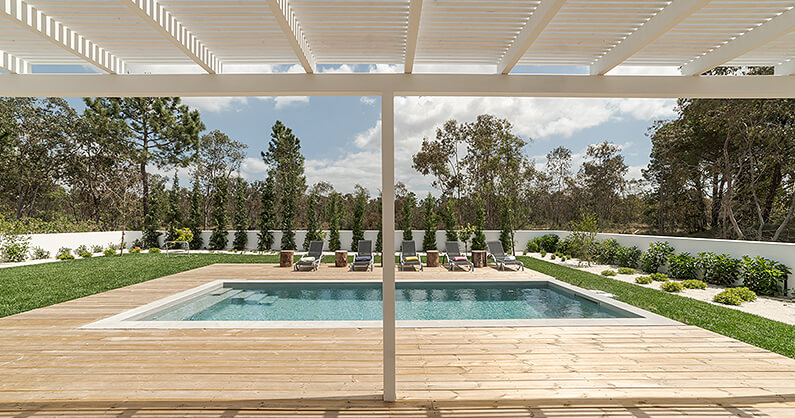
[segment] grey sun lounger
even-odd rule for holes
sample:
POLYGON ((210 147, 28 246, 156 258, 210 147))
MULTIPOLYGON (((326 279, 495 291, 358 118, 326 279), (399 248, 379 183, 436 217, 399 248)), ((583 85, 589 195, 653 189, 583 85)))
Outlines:
POLYGON ((488 256, 486 257, 493 259, 495 263, 500 270, 504 270, 506 266, 513 265, 520 266, 521 270, 524 270, 524 266, 523 263, 505 254, 501 241, 491 241, 487 243, 488 251, 488 256))
POLYGON ((314 271, 318 270, 320 264, 322 259, 322 252, 324 244, 323 241, 311 241, 309 246, 309 250, 306 256, 301 258, 299 261, 295 262, 293 266, 295 271, 299 270, 303 267, 310 267, 314 271))
POLYGON ((474 265, 466 257, 460 253, 460 248, 458 242, 448 241, 445 244, 445 252, 444 254, 448 262, 450 271, 453 271, 456 266, 468 266, 470 272, 474 272, 474 265))
POLYGON ((402 241, 399 265, 401 272, 408 266, 414 267, 419 266, 420 271, 423 271, 423 265, 419 256, 416 251, 416 245, 414 241, 402 241))
POLYGON ((368 240, 358 240, 358 251, 356 256, 350 266, 350 270, 353 271, 358 267, 365 267, 365 271, 372 271, 374 264, 374 256, 372 248, 372 241, 368 240))

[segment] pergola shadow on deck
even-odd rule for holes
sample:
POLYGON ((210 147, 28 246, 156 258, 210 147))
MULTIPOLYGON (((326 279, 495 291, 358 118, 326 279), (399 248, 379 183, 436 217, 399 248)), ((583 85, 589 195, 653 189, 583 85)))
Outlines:
MULTIPOLYGON (((381 272, 364 273, 324 267, 318 272, 296 273, 270 265, 215 265, 0 319, 0 415, 25 416, 71 415, 164 416, 347 416, 351 415, 452 416, 561 416, 605 414, 647 416, 663 414, 791 416, 795 410, 795 360, 691 326, 510 327, 504 328, 400 328, 396 329, 397 403, 383 402, 382 330, 378 329, 132 329, 116 330, 80 329, 84 325, 216 279, 371 279, 381 277, 381 272)), ((397 272, 397 279, 423 279, 472 278, 473 274, 431 269, 423 273, 397 272)), ((536 272, 501 272, 480 268, 477 277, 540 277, 536 272)))

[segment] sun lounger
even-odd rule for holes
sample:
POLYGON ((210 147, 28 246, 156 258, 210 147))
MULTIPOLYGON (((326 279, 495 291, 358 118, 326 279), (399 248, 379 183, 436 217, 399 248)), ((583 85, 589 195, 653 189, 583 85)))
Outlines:
POLYGON ((474 272, 474 265, 470 262, 466 256, 460 253, 460 248, 458 242, 449 241, 445 243, 445 252, 444 254, 448 262, 450 271, 453 271, 456 266, 468 266, 470 272, 474 272))
POLYGON ((350 270, 353 271, 358 267, 365 267, 365 271, 372 271, 374 264, 374 255, 372 249, 372 241, 368 240, 358 240, 358 251, 353 261, 350 266, 350 270))
POLYGON ((495 263, 500 270, 504 270, 506 266, 510 265, 514 265, 519 266, 524 271, 524 266, 522 262, 518 261, 515 257, 505 254, 501 241, 491 241, 487 243, 488 251, 487 258, 493 259, 495 263))
POLYGON ((414 267, 419 266, 420 271, 423 271, 423 265, 419 256, 416 251, 416 245, 414 241, 402 241, 399 265, 401 272, 408 266, 414 267))
POLYGON ((318 270, 322 257, 323 241, 311 241, 307 255, 298 260, 294 265, 294 271, 297 271, 304 267, 310 267, 314 271, 318 270))

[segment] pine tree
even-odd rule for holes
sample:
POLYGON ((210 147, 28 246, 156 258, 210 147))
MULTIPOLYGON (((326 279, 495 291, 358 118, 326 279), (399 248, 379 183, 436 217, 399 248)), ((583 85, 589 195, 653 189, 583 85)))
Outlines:
POLYGON ((224 177, 220 177, 216 179, 216 186, 213 195, 213 220, 215 224, 215 228, 210 238, 210 249, 215 250, 225 250, 228 241, 227 232, 227 226, 228 222, 227 215, 228 187, 228 180, 224 177))
POLYGON ((502 206, 500 222, 501 223, 500 240, 505 251, 509 253, 513 252, 513 236, 511 214, 510 206, 508 198, 502 199, 502 206))
POLYGON ((448 200, 441 205, 442 213, 442 221, 444 225, 446 241, 458 241, 459 237, 458 235, 458 231, 456 227, 456 221, 454 209, 454 203, 452 200, 448 200))
POLYGON ((340 235, 339 231, 341 220, 341 210, 342 212, 340 197, 337 192, 333 192, 329 198, 327 212, 329 228, 329 250, 334 251, 341 249, 340 235))
POLYGON ((233 249, 240 251, 245 251, 248 241, 248 236, 247 232, 248 228, 248 222, 246 208, 247 201, 246 196, 247 186, 241 177, 238 177, 236 182, 235 199, 235 206, 234 221, 235 233, 233 243, 233 249))
POLYGON ((180 187, 177 173, 175 170, 171 190, 168 195, 168 208, 166 218, 167 235, 166 240, 172 241, 176 239, 176 230, 182 227, 182 214, 180 204, 180 187))
POLYGON ((203 242, 201 235, 203 222, 202 197, 200 181, 198 175, 194 178, 192 193, 191 191, 190 214, 189 226, 193 234, 193 238, 190 244, 190 249, 201 249, 203 242))
POLYGON ((423 239, 423 251, 435 250, 437 249, 436 236, 437 220, 435 211, 436 201, 433 197, 430 192, 429 192, 426 198, 423 202, 423 206, 425 221, 425 231, 423 239))
POLYGON ((263 161, 273 168, 274 178, 274 185, 279 187, 276 193, 280 200, 280 219, 282 234, 281 249, 290 250, 296 249, 294 225, 295 223, 297 200, 304 192, 305 187, 304 164, 305 159, 300 150, 300 140, 279 120, 272 126, 271 139, 267 152, 262 153, 263 161))
POLYGON ((274 181, 273 177, 269 172, 265 182, 261 197, 262 209, 260 215, 259 225, 260 231, 258 235, 258 251, 270 251, 274 243, 274 239, 272 231, 275 225, 275 208, 274 181))
POLYGON ((368 198, 366 189, 359 187, 355 196, 352 223, 352 239, 351 248, 354 252, 358 251, 358 241, 364 239, 364 232, 363 225, 364 215, 368 198))
POLYGON ((472 250, 486 250, 486 238, 483 231, 485 227, 485 213, 483 200, 479 197, 476 198, 476 207, 474 231, 472 239, 472 250))
POLYGON ((409 241, 413 240, 413 230, 412 232, 414 211, 416 206, 416 199, 413 192, 409 192, 404 199, 402 210, 401 223, 400 227, 403 232, 403 240, 409 241))
POLYGON ((308 198, 307 217, 307 223, 306 234, 303 246, 304 251, 308 251, 310 246, 311 241, 318 241, 322 240, 322 235, 320 229, 318 212, 317 212, 319 204, 319 195, 317 190, 313 189, 308 198))

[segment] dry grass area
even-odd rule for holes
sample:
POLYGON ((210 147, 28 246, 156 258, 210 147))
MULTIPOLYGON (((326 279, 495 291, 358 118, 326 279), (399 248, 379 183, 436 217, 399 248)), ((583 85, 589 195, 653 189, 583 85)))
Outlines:
MULTIPOLYGON (((397 330, 398 403, 381 402, 381 337, 379 329, 295 329, 86 330, 80 326, 215 279, 317 279, 380 278, 380 271, 359 274, 323 266, 319 272, 296 273, 270 265, 218 265, 197 269, 0 319, 0 416, 201 416, 224 417, 249 416, 470 416, 695 416, 795 416, 795 360, 692 326, 617 327, 403 328, 397 330)), ((423 273, 399 272, 397 278, 511 277, 539 277, 533 271, 504 273, 485 269, 473 274, 430 269, 423 273)))

